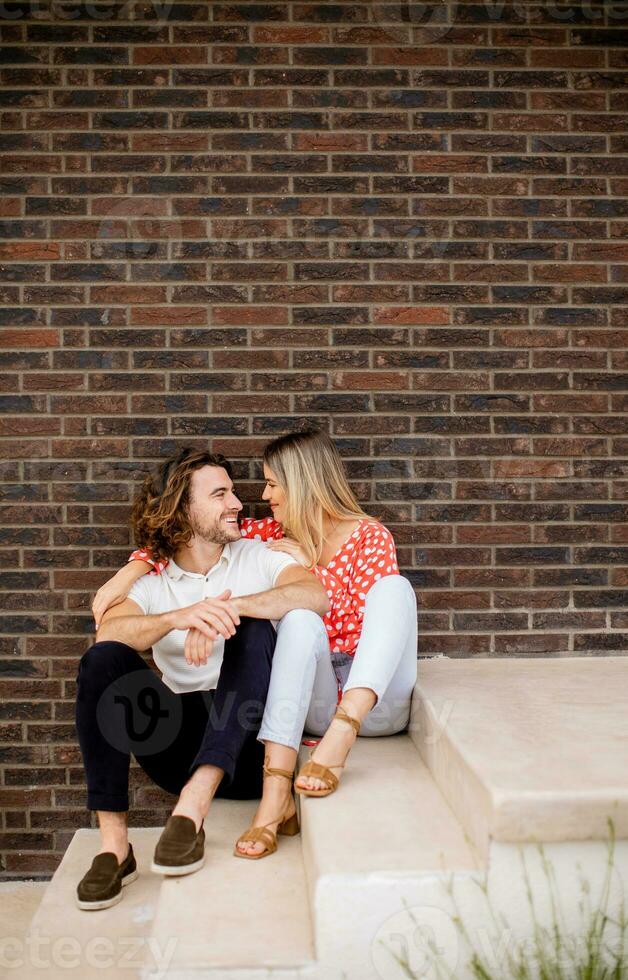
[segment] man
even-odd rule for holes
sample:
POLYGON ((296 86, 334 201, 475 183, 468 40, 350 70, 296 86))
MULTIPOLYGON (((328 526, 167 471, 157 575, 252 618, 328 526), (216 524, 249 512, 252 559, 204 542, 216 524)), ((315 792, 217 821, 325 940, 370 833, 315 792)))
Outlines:
POLYGON ((234 492, 229 462, 221 455, 186 449, 162 465, 159 479, 148 478, 132 512, 137 538, 170 562, 160 575, 145 575, 133 585, 128 598, 104 613, 97 641, 81 658, 77 680, 76 724, 87 777, 88 807, 97 811, 103 846, 77 888, 77 905, 84 909, 103 909, 121 900, 121 888, 138 876, 127 832, 128 784, 130 753, 156 784, 180 796, 156 847, 152 870, 165 874, 187 874, 201 867, 204 860, 204 821, 214 795, 246 799, 261 796, 264 745, 256 739, 264 709, 275 646, 277 621, 289 615, 303 617, 302 642, 316 642, 316 628, 328 608, 328 597, 318 580, 287 554, 270 550, 262 542, 241 539, 237 516, 243 506, 234 492), (138 652, 151 648, 162 678, 149 668, 138 652))

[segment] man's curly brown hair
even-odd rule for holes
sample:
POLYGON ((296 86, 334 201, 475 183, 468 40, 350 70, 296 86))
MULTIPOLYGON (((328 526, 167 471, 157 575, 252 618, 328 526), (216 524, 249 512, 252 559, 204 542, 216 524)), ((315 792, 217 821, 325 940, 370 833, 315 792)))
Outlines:
POLYGON ((178 548, 191 540, 193 532, 188 515, 191 480, 194 471, 208 465, 224 468, 231 479, 232 469, 230 462, 221 454, 185 447, 179 453, 163 462, 155 473, 147 475, 133 504, 131 522, 136 547, 150 549, 153 559, 160 560, 173 557, 178 548))

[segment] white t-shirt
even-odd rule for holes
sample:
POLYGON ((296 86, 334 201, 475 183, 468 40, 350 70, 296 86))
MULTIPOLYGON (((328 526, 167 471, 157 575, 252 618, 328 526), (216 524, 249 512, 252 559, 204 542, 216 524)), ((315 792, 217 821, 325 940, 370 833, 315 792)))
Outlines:
MULTIPOLYGON (((146 574, 135 582, 128 595, 148 615, 159 614, 191 605, 205 598, 218 596, 226 589, 230 589, 233 597, 254 594, 271 589, 284 568, 297 563, 291 555, 271 550, 263 543, 248 539, 241 539, 226 544, 219 560, 206 575, 181 569, 172 559, 160 575, 146 574)), ((225 639, 219 635, 215 641, 212 654, 205 665, 188 664, 183 653, 187 630, 172 630, 152 646, 154 662, 162 673, 164 683, 176 693, 215 689, 222 664, 225 639)))

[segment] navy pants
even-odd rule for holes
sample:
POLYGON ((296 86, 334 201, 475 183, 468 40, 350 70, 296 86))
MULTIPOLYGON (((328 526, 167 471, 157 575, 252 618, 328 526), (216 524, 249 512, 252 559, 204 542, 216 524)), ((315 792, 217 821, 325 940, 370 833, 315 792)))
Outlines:
POLYGON ((81 658, 77 679, 76 725, 87 778, 87 808, 94 810, 127 812, 129 805, 128 784, 131 753, 156 785, 177 795, 198 766, 209 763, 225 771, 216 795, 233 799, 249 799, 261 797, 265 746, 257 739, 268 691, 276 636, 273 626, 268 620, 242 618, 234 636, 224 642, 224 656, 216 689, 179 694, 172 692, 134 649, 117 641, 96 642, 81 658))

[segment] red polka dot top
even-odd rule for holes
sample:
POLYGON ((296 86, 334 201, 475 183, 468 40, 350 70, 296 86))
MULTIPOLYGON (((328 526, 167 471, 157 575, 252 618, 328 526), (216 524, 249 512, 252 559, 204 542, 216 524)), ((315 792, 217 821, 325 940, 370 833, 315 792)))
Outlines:
MULTIPOLYGON (((357 527, 334 555, 327 566, 315 566, 312 570, 326 589, 331 608, 324 618, 324 622, 330 642, 330 653, 354 654, 361 634, 366 594, 376 581, 388 575, 399 574, 395 544, 391 533, 386 527, 373 519, 360 519, 357 527)), ((272 518, 257 520, 250 518, 242 518, 240 528, 242 537, 264 541, 280 539, 284 536, 282 526, 272 518)), ((139 558, 154 566, 151 573, 159 573, 167 566, 167 560, 154 562, 148 550, 138 549, 130 554, 129 561, 139 558)))

